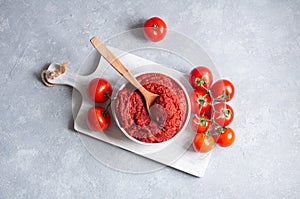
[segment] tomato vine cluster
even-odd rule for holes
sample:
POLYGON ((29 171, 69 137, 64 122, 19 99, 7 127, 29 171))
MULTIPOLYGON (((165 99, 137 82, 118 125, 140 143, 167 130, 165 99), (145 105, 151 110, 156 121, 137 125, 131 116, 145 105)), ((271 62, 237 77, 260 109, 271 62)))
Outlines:
POLYGON ((189 81, 191 85, 195 90, 190 93, 191 111, 194 115, 191 121, 191 127, 196 133, 193 140, 193 147, 195 151, 205 153, 211 151, 216 144, 222 147, 228 147, 235 141, 235 132, 229 127, 234 117, 234 112, 232 107, 227 103, 233 98, 235 91, 234 85, 230 81, 223 79, 217 81, 213 84, 213 76, 211 70, 203 66, 198 66, 191 71, 189 77, 189 81))

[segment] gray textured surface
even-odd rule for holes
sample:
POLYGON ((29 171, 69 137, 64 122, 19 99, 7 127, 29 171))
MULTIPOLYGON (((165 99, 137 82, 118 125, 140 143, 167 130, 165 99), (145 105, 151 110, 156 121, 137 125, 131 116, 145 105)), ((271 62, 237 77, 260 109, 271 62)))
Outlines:
POLYGON ((300 1, 213 1, 185 1, 170 4, 166 1, 123 2, 97 1, 35 1, 31 0, 15 1, 2 1, 0 3, 0 134, 0 198, 102 198, 181 198, 185 196, 196 198, 299 198, 300 182, 300 79, 300 1), (235 121, 232 126, 236 130, 237 137, 235 145, 227 149, 216 149, 204 178, 199 179, 169 168, 146 174, 130 174, 119 172, 104 166, 93 158, 85 149, 76 133, 72 130, 71 89, 67 87, 48 88, 43 86, 37 78, 41 69, 51 61, 71 61, 75 70, 92 48, 88 41, 94 34, 105 38, 137 26, 143 19, 156 15, 165 19, 170 29, 183 33, 197 42, 206 50, 215 63, 222 77, 231 79, 236 84, 237 92, 233 105, 236 111, 235 121))

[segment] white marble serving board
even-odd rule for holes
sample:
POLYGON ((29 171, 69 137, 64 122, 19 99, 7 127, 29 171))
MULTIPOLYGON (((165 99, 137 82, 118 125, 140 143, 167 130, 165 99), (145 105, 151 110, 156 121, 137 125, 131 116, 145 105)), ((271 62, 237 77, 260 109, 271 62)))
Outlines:
MULTIPOLYGON (((98 66, 93 73, 85 76, 72 73, 67 70, 64 74, 52 80, 48 81, 55 84, 60 84, 72 86, 74 88, 82 95, 82 103, 75 120, 74 125, 75 130, 81 133, 124 149, 152 160, 187 173, 201 178, 204 174, 210 159, 211 153, 202 154, 194 152, 191 146, 192 139, 195 134, 189 126, 168 145, 159 147, 155 146, 145 146, 134 142, 126 137, 117 126, 111 114, 112 123, 108 129, 104 132, 96 132, 92 131, 87 127, 86 120, 86 114, 89 108, 95 105, 87 96, 86 91, 88 83, 93 79, 101 76, 103 68, 109 64, 104 59, 100 58, 98 66)), ((110 50, 127 66, 133 65, 137 68, 133 69, 133 73, 146 72, 159 72, 161 71, 172 72, 173 76, 189 91, 192 90, 187 80, 187 75, 173 69, 165 67, 153 62, 132 54, 124 52, 115 48, 109 47, 110 50)), ((52 71, 57 70, 58 65, 53 63, 49 66, 48 70, 52 71)))

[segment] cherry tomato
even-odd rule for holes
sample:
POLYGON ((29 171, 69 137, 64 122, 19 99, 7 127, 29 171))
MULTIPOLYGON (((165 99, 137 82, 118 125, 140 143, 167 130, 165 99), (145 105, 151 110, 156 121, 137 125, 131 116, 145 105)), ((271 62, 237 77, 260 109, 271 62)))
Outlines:
POLYGON ((235 134, 233 130, 231 128, 227 127, 220 127, 215 130, 216 134, 213 136, 215 140, 215 141, 219 146, 223 147, 227 147, 233 144, 233 143, 235 139, 235 134))
POLYGON ((211 151, 213 149, 215 142, 212 136, 211 135, 207 135, 202 133, 198 134, 196 134, 193 140, 193 146, 194 150, 198 152, 205 153, 211 151))
POLYGON ((201 90, 208 90, 211 85, 213 81, 213 79, 212 72, 207 67, 201 66, 199 66, 195 68, 190 72, 189 79, 189 81, 191 85, 194 89, 201 90))
POLYGON ((143 28, 144 36, 149 40, 155 42, 157 42, 161 40, 165 37, 167 31, 167 27, 165 22, 161 19, 158 17, 154 17, 149 19, 144 23, 143 28))
POLYGON ((232 121, 234 117, 234 112, 231 106, 230 106, 225 103, 217 103, 219 104, 215 104, 213 110, 213 117, 215 122, 219 125, 224 127, 229 125, 232 121))
POLYGON ((189 98, 190 96, 191 107, 191 111, 196 114, 201 115, 207 111, 209 110, 211 104, 211 100, 210 96, 206 92, 199 90, 194 90, 194 91, 190 93, 189 98))
POLYGON ((107 129, 109 127, 110 123, 110 116, 109 112, 102 107, 94 107, 90 108, 87 114, 87 122, 88 126, 91 130, 98 131, 103 131, 107 129))
POLYGON ((217 101, 229 101, 233 98, 235 91, 234 85, 229 81, 227 80, 219 80, 213 84, 211 88, 211 93, 213 98, 217 101))
POLYGON ((88 95, 90 99, 96 101, 94 102, 102 103, 108 100, 110 97, 112 93, 112 88, 109 82, 106 80, 102 78, 96 78, 91 81, 88 86, 88 95))
POLYGON ((210 122, 209 118, 205 115, 200 116, 196 115, 192 118, 192 122, 191 125, 193 130, 198 133, 205 133, 208 129, 210 126, 210 122))

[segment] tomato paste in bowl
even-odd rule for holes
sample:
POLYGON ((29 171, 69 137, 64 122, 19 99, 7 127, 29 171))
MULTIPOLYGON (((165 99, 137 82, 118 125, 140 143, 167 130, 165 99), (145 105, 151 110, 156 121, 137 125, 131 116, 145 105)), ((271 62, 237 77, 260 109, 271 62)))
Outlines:
POLYGON ((136 142, 143 144, 147 144, 164 143, 171 140, 183 130, 188 122, 189 110, 188 96, 183 86, 176 80, 164 74, 151 72, 143 74, 137 76, 137 80, 148 90, 159 95, 150 109, 150 116, 148 113, 145 106, 144 99, 140 92, 129 83, 122 86, 117 95, 113 108, 114 114, 117 124, 127 137, 136 142))

